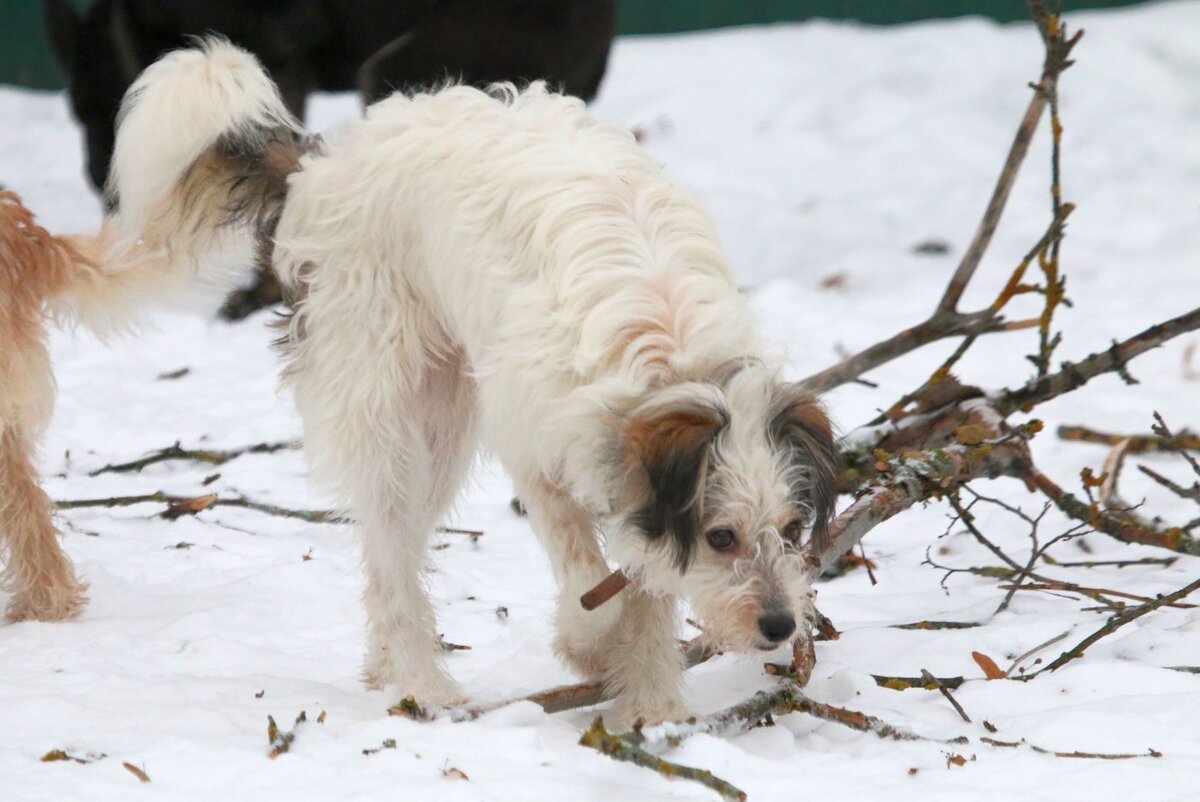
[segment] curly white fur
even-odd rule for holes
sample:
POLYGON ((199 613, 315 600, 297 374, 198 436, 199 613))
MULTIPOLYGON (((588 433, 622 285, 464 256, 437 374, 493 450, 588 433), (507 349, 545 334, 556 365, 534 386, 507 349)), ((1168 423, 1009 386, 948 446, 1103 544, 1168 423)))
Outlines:
MULTIPOLYGON (((662 719, 682 712, 675 595, 691 598, 722 642, 738 648, 764 647, 758 616, 777 609, 804 620, 809 596, 793 552, 778 533, 804 510, 792 477, 796 450, 769 432, 782 388, 702 204, 647 157, 629 132, 590 120, 582 103, 535 84, 524 91, 501 85, 486 93, 458 85, 414 97, 392 96, 332 137, 292 175, 273 241, 274 264, 296 304, 289 324, 287 382, 295 392, 314 478, 334 491, 362 529, 369 623, 366 677, 433 703, 458 701, 462 694, 441 667, 433 613, 422 582, 428 536, 451 504, 481 442, 495 452, 514 480, 561 584, 558 651, 582 672, 603 675, 619 694, 620 715, 662 719), (581 611, 577 597, 608 572, 602 537, 611 555, 639 579, 630 590, 594 614, 581 611), (665 498, 673 481, 698 483, 676 511, 672 532, 648 532, 643 519, 665 498), (738 551, 721 555, 706 546, 699 532, 718 523, 738 529, 738 551), (677 468, 684 449, 698 462, 691 472, 677 468)), ((225 44, 202 51, 211 75, 236 62, 225 44)), ((118 169, 116 192, 125 196, 125 174, 118 169)), ((262 94, 261 82, 248 79, 246 92, 262 94)))

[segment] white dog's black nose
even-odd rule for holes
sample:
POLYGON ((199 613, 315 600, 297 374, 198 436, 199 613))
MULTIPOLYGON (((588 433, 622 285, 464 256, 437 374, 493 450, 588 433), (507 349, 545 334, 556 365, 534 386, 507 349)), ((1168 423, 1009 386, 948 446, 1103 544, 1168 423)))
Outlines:
POLYGON ((796 629, 795 619, 791 614, 782 612, 770 612, 759 616, 758 625, 762 633, 766 638, 775 643, 781 642, 788 638, 796 629))

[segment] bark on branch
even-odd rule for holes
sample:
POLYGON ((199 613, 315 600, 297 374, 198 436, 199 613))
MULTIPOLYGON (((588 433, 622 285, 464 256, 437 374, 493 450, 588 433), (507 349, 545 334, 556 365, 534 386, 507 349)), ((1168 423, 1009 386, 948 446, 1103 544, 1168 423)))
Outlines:
POLYGON ((151 503, 168 505, 167 509, 160 513, 161 517, 171 520, 218 506, 234 507, 253 510, 274 516, 298 519, 314 523, 344 523, 345 519, 330 511, 295 509, 254 501, 243 496, 221 497, 215 494, 194 497, 174 495, 159 491, 149 494, 90 499, 64 500, 54 502, 58 510, 67 510, 96 507, 119 508, 151 503))
POLYGON ((171 446, 154 452, 140 459, 118 464, 110 464, 88 473, 88 476, 93 477, 108 473, 138 472, 151 465, 174 460, 186 460, 200 462, 212 465, 222 465, 245 454, 272 454, 282 450, 295 450, 301 447, 301 443, 293 441, 270 443, 261 443, 229 450, 184 449, 178 441, 171 446))
POLYGON ((1007 416, 1020 410, 1028 411, 1037 405, 1079 388, 1098 376, 1112 372, 1123 373, 1129 361, 1180 335, 1200 329, 1200 307, 1151 327, 1121 342, 1116 342, 1106 350, 1094 353, 1077 363, 1064 362, 1058 372, 1039 379, 1032 380, 1018 390, 1004 390, 993 399, 993 405, 1002 415, 1007 416))
POLYGON ((876 485, 865 488, 853 504, 837 517, 830 526, 826 540, 829 545, 819 554, 809 554, 810 578, 814 579, 857 543, 870 530, 916 503, 951 492, 955 487, 979 478, 995 478, 1000 476, 1023 477, 1028 470, 1029 458, 1027 447, 1021 439, 1013 438, 1006 441, 973 445, 953 445, 931 451, 907 452, 881 467, 888 469, 876 485))

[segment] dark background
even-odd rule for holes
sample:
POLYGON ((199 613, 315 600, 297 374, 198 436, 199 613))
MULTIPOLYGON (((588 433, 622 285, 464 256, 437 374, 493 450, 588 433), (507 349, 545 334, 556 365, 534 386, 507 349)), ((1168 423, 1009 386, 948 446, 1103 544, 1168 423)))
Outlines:
MULTIPOLYGON (((854 20, 874 24, 894 24, 929 18, 980 15, 1004 22, 1027 19, 1025 0, 622 0, 620 32, 624 34, 664 33, 748 24, 760 24, 816 18, 854 20)), ((60 88, 61 79, 42 32, 41 0, 0 0, 0 82, 47 89, 60 88)), ((1141 0, 1070 0, 1063 5, 1071 10, 1132 5, 1141 0)), ((90 0, 72 0, 78 8, 87 8, 90 0)))

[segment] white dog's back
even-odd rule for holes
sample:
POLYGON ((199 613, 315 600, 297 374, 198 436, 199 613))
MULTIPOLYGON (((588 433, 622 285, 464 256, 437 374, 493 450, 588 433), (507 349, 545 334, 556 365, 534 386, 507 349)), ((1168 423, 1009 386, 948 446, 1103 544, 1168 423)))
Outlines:
POLYGON ((521 91, 503 85, 488 93, 461 86, 411 98, 398 95, 370 107, 366 119, 350 123, 291 178, 288 201, 275 239, 277 268, 301 301, 294 322, 297 360, 348 320, 355 333, 328 346, 344 354, 369 347, 362 330, 395 334, 397 348, 435 345, 447 352, 461 347, 484 390, 485 430, 501 441, 517 417, 546 423, 547 408, 532 409, 520 392, 488 392, 488 377, 503 370, 502 383, 556 384, 560 395, 602 379, 623 384, 631 396, 665 381, 703 374, 757 344, 752 324, 703 205, 648 157, 628 131, 590 120, 581 102, 534 85, 521 91))

